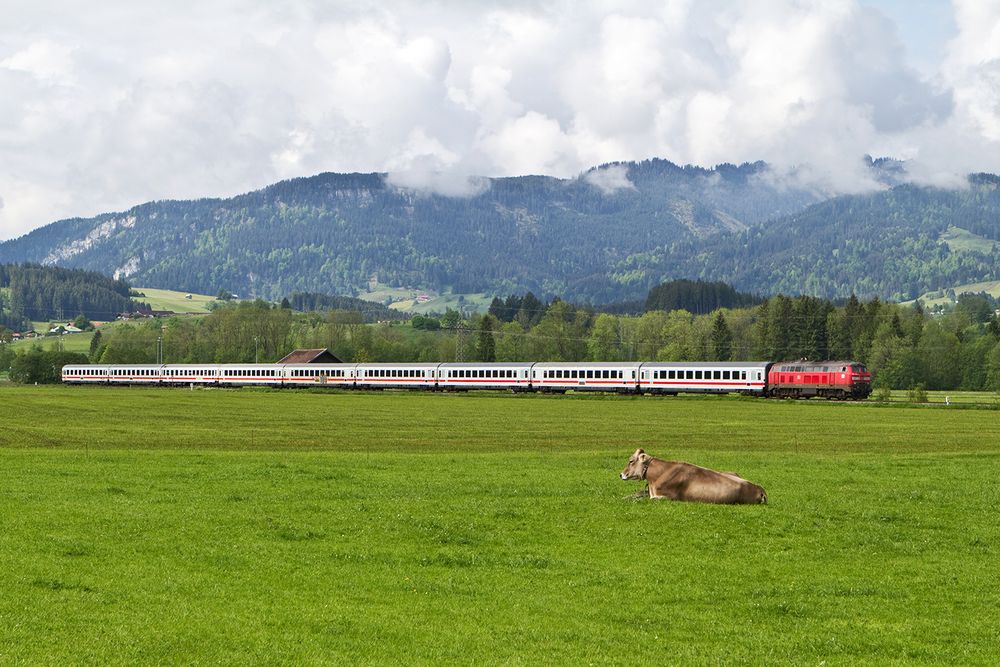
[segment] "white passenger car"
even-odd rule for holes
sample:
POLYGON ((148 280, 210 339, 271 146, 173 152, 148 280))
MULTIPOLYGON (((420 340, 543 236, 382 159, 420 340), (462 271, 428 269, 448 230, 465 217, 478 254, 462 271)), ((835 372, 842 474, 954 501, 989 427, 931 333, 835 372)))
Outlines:
POLYGON ((447 363, 438 365, 438 389, 470 389, 527 390, 530 385, 530 370, 533 364, 520 362, 498 362, 494 363, 447 363))
POLYGON ((543 391, 558 391, 563 392, 569 390, 610 391, 621 392, 638 390, 638 371, 641 364, 634 362, 569 362, 563 363, 545 362, 534 364, 532 368, 532 384, 534 388, 543 391))
POLYGON ((641 391, 651 393, 664 393, 675 394, 679 392, 710 393, 738 392, 752 394, 763 394, 765 390, 769 362, 644 362, 641 366, 639 385, 641 391))

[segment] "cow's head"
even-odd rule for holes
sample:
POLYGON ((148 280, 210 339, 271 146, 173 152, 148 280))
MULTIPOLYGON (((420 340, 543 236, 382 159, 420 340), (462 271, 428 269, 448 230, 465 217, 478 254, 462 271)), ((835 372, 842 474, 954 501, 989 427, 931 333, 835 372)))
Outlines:
POLYGON ((621 480, 639 479, 643 479, 645 475, 648 464, 652 457, 648 455, 641 448, 636 450, 630 458, 627 464, 621 473, 621 480))

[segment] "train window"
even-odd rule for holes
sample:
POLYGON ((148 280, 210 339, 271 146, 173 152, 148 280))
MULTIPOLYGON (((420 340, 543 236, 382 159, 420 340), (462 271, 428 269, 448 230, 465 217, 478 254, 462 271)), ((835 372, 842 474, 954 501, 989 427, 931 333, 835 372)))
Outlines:
POLYGON ((713 379, 717 379, 715 380, 721 379, 721 371, 717 370, 713 371, 713 379))
POLYGON ((696 370, 695 372, 694 379, 702 379, 703 374, 701 370, 696 370))
POLYGON ((685 373, 685 379, 693 379, 695 373, 691 370, 687 370, 683 372, 685 373))
POLYGON ((728 370, 726 370, 722 372, 722 379, 725 380, 730 380, 731 378, 731 372, 728 370))
POLYGON ((747 375, 746 371, 742 371, 741 374, 741 378, 742 380, 746 380, 747 379, 747 375))

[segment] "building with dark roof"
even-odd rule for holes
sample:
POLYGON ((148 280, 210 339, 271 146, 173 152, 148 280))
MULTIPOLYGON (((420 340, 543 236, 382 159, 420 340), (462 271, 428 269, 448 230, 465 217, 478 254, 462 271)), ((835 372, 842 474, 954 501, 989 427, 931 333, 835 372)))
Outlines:
POLYGON ((326 348, 320 349, 298 349, 288 354, 277 362, 279 364, 296 364, 319 363, 327 364, 332 363, 344 363, 326 348))

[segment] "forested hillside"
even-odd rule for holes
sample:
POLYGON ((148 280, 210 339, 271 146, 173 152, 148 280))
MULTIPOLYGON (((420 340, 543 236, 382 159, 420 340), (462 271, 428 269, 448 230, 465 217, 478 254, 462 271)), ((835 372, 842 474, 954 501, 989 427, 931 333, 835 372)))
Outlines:
POLYGON ((328 174, 282 182, 259 191, 226 200, 149 202, 125 212, 58 222, 0 246, 0 261, 32 261, 115 273, 146 285, 215 294, 220 289, 277 299, 294 291, 355 295, 375 275, 383 285, 430 287, 438 291, 507 293, 526 290, 598 302, 642 295, 662 278, 626 267, 654 247, 709 237, 730 230, 741 230, 775 216, 798 211, 821 197, 812 191, 772 184, 764 164, 724 165, 710 170, 656 161, 607 165, 575 179, 532 177, 491 179, 480 195, 464 198, 443 197, 392 187, 380 174, 328 174))
POLYGON ((32 265, 0 265, 0 325, 16 330, 27 329, 30 321, 71 319, 82 314, 92 319, 103 320, 113 319, 122 312, 133 311, 143 306, 129 297, 130 287, 126 282, 112 279, 96 272, 32 265))
MULTIPOLYGON (((717 238, 689 248, 704 254, 687 262, 688 275, 722 280, 751 291, 761 293, 802 293, 833 298, 855 293, 899 300, 913 299, 928 290, 1000 277, 1000 245, 987 242, 1000 240, 1000 176, 973 175, 967 189, 949 190, 903 185, 876 194, 840 197, 816 204, 799 213, 758 226, 734 238, 717 238), (941 240, 950 227, 966 231, 986 242, 952 250, 941 240)), ((663 257, 663 270, 675 266, 676 256, 671 253, 663 257)))
MULTIPOLYGON (((903 184, 871 194, 825 199, 821 193, 779 182, 763 163, 702 169, 655 160, 602 166, 574 179, 527 177, 484 180, 481 194, 463 198, 437 196, 394 187, 381 174, 327 174, 288 181, 232 199, 147 203, 122 213, 58 222, 0 246, 0 261, 32 261, 110 273, 152 286, 209 293, 222 289, 275 300, 294 292, 357 295, 375 277, 381 285, 433 289, 441 292, 509 294, 526 292, 597 304, 641 299, 653 285, 679 278, 724 281, 743 292, 766 295, 782 292, 845 299, 850 293, 900 300, 959 283, 1000 278, 1000 209, 999 178, 985 174, 970 177, 968 188, 949 191, 903 184), (963 238, 963 244, 941 242, 945 233, 963 238)), ((871 161, 872 174, 888 186, 901 180, 902 168, 892 161, 871 161)))
POLYGON ((351 297, 325 295, 327 294, 297 292, 288 296, 287 300, 289 307, 297 311, 307 312, 342 311, 359 313, 365 322, 370 322, 409 319, 409 316, 397 310, 392 309, 382 304, 351 297))

